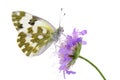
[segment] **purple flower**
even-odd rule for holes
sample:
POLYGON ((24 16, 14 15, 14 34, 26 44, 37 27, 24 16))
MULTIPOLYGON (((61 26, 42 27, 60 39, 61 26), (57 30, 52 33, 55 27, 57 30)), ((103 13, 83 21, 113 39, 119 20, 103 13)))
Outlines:
POLYGON ((59 61, 60 65, 59 70, 62 71, 63 71, 64 78, 65 78, 65 74, 75 74, 76 72, 69 70, 72 64, 73 65, 74 64, 80 53, 81 47, 83 44, 86 44, 85 40, 84 42, 81 36, 85 35, 87 32, 88 31, 84 30, 80 32, 78 30, 74 29, 72 35, 67 35, 65 42, 61 43, 60 50, 59 48, 59 53, 60 63, 59 61))

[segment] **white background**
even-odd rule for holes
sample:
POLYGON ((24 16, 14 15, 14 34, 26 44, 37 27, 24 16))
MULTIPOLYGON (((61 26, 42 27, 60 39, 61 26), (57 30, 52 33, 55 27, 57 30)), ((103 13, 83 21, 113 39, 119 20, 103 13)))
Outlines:
MULTIPOLYGON (((62 72, 60 74, 58 69, 59 67, 59 60, 57 56, 54 52, 54 45, 53 45, 43 54, 39 56, 35 57, 26 57, 18 47, 17 44, 16 40, 17 36, 17 32, 15 28, 12 23, 11 16, 12 11, 21 10, 25 11, 43 18, 47 20, 51 23, 58 29, 58 25, 60 13, 60 8, 64 8, 64 13, 65 11, 66 15, 63 20, 61 25, 64 26, 65 32, 65 34, 70 33, 74 27, 78 28, 80 30, 87 29, 88 33, 85 37, 84 39, 87 41, 87 45, 86 45, 82 47, 81 55, 87 58, 97 65, 98 67, 103 73, 107 79, 108 80, 120 80, 120 46, 120 13, 120 4, 119 0, 0 0, 0 80, 64 80, 62 72)), ((71 69, 72 70, 78 72, 74 75, 66 75, 66 80, 102 80, 101 76, 100 76, 94 68, 86 62, 80 59, 78 59, 76 63, 71 69)))

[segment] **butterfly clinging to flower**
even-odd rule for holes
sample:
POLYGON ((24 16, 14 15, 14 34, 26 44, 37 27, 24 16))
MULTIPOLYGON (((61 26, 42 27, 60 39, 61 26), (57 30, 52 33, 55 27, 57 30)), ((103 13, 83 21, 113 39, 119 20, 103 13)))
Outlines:
POLYGON ((53 42, 57 42, 60 36, 63 31, 63 27, 59 26, 59 27, 57 30, 54 26, 44 19, 38 17, 23 11, 15 11, 13 12, 12 13, 12 21, 15 27, 18 32, 18 34, 17 41, 18 45, 26 56, 32 56, 42 54, 53 42))

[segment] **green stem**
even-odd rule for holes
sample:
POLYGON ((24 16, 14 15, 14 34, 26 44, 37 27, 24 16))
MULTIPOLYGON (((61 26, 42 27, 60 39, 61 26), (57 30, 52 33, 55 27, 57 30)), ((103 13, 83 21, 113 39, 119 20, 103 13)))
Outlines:
POLYGON ((92 62, 85 58, 81 56, 78 57, 86 61, 90 64, 96 69, 103 79, 103 80, 107 80, 106 79, 102 73, 97 67, 97 66, 92 63, 92 62))

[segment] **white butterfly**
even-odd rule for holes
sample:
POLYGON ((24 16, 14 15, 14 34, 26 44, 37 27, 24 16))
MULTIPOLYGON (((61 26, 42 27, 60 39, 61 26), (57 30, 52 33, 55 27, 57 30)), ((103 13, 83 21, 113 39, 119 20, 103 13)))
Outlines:
POLYGON ((32 56, 41 54, 53 43, 51 42, 57 41, 58 41, 58 40, 60 36, 63 31, 63 27, 59 26, 59 27, 57 30, 54 26, 44 19, 37 17, 26 12, 22 11, 14 11, 12 14, 12 19, 13 23, 16 28, 17 32, 18 30, 18 34, 17 41, 18 45, 25 54, 27 56, 32 56))

